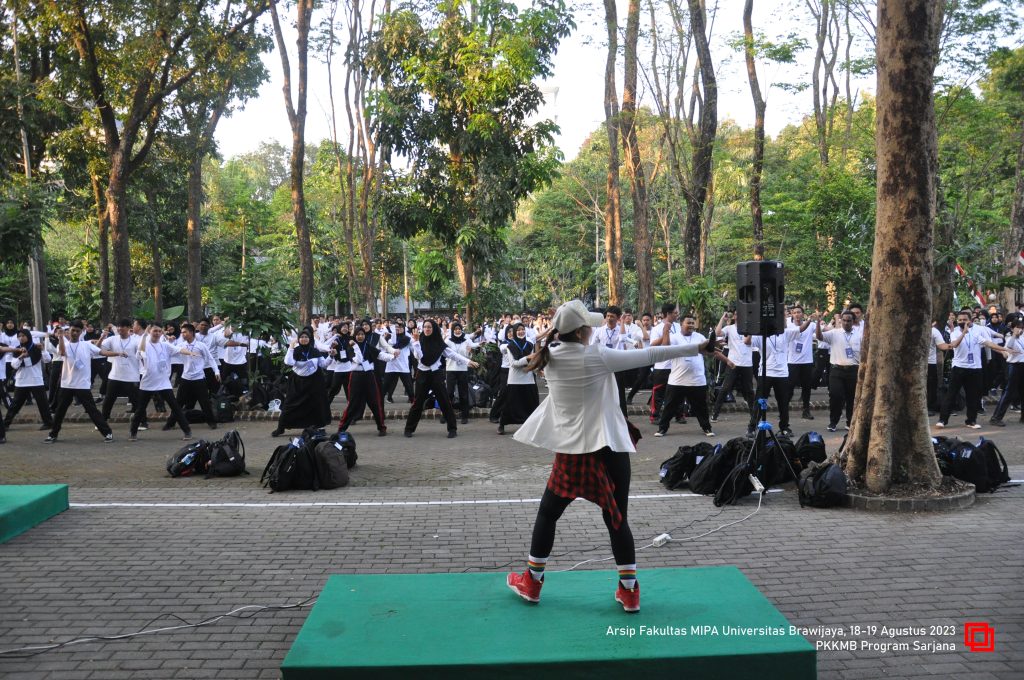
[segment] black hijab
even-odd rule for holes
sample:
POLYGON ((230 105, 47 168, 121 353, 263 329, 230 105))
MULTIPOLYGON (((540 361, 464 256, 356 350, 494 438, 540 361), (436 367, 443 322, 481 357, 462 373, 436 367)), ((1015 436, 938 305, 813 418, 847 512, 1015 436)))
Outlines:
POLYGON ((356 344, 347 346, 348 355, 350 361, 355 361, 355 353, 354 348, 359 347, 363 360, 372 362, 376 360, 379 354, 379 348, 371 341, 371 336, 377 335, 371 331, 367 332, 360 325, 352 334, 351 339, 356 344), (358 341, 356 336, 360 333, 364 333, 364 338, 362 342, 358 341))
POLYGON ((423 333, 420 334, 420 343, 422 354, 422 363, 429 367, 438 361, 446 348, 446 346, 439 327, 431 318, 424 321, 424 330, 428 322, 432 327, 432 332, 429 336, 423 333))
POLYGON ((314 336, 311 330, 307 327, 302 330, 297 337, 301 338, 304 334, 311 341, 305 346, 300 343, 295 346, 293 350, 293 358, 297 361, 308 361, 316 359, 323 355, 315 345, 313 340, 314 336))
POLYGON ((395 329, 395 337, 392 345, 395 349, 402 350, 412 342, 403 324, 396 324, 395 329))
POLYGON ((456 344, 460 344, 466 341, 467 338, 464 332, 457 336, 455 334, 455 329, 457 328, 461 331, 463 331, 463 327, 461 323, 455 321, 451 326, 451 334, 449 338, 449 341, 456 344))
POLYGON ((519 328, 526 328, 521 322, 513 325, 510 329, 512 332, 512 337, 508 342, 509 349, 514 360, 517 360, 532 353, 534 348, 533 344, 524 338, 521 343, 516 334, 519 328))

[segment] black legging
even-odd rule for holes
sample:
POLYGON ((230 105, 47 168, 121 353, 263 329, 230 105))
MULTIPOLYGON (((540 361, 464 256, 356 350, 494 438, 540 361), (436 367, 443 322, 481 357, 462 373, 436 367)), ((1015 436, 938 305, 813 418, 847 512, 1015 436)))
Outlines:
POLYGON ((801 388, 801 400, 803 411, 809 411, 810 407, 810 400, 814 370, 814 363, 790 364, 788 367, 790 379, 790 386, 789 399, 795 396, 797 387, 801 388))
MULTIPOLYGON (((1001 421, 1005 415, 1010 405, 1015 402, 1019 404, 1024 397, 1024 363, 1015 363, 1007 362, 1007 380, 1006 387, 998 403, 991 419, 994 421, 1001 421)), ((1020 419, 1024 420, 1024 410, 1020 419)))
POLYGON ((386 431, 386 426, 384 422, 384 411, 382 391, 375 371, 354 371, 349 374, 350 378, 349 387, 349 399, 347 407, 340 421, 339 431, 346 431, 350 425, 363 415, 366 406, 369 406, 377 425, 378 431, 386 431))
MULTIPOLYGON (((117 398, 121 396, 126 397, 129 403, 133 404, 133 410, 137 410, 138 390, 139 386, 139 382, 130 382, 112 379, 108 379, 107 386, 102 405, 101 410, 104 420, 109 420, 112 409, 117 398)), ((144 415, 143 422, 146 422, 144 415)))
POLYGON ((982 386, 983 374, 982 369, 971 369, 960 367, 952 367, 947 391, 945 397, 942 401, 939 420, 947 425, 953 404, 961 388, 965 390, 966 412, 966 424, 975 424, 982 394, 982 386))
POLYGON ((848 424, 852 417, 858 369, 857 365, 847 366, 834 364, 830 366, 829 377, 830 426, 837 426, 845 408, 845 416, 848 424))
MULTIPOLYGON (((213 410, 206 379, 205 377, 195 380, 190 380, 182 378, 179 382, 176 400, 179 406, 179 414, 186 410, 194 408, 198 404, 211 428, 216 428, 217 422, 213 410)), ((178 421, 179 416, 172 412, 163 428, 170 431, 178 421)))
POLYGON ((165 403, 169 407, 173 417, 185 435, 191 435, 191 428, 171 389, 155 391, 138 390, 138 401, 134 404, 134 414, 130 424, 130 434, 135 437, 140 426, 146 420, 146 410, 151 400, 158 396, 162 397, 165 403))
POLYGON ((345 390, 347 400, 347 385, 349 376, 349 372, 341 372, 335 371, 331 373, 331 378, 327 393, 328 407, 342 390, 345 390))
POLYGON ((450 402, 454 403, 455 388, 457 387, 459 392, 461 417, 464 421, 468 419, 470 410, 468 371, 447 371, 446 382, 447 394, 450 402))
POLYGON ((716 397, 713 409, 713 416, 717 418, 728 392, 736 387, 745 400, 749 411, 754 406, 755 396, 753 389, 753 366, 736 366, 727 370, 725 379, 716 397))
POLYGON ((672 418, 681 411, 684 401, 690 404, 691 414, 696 417, 703 431, 708 432, 712 430, 709 419, 707 400, 707 384, 699 386, 688 386, 668 385, 666 400, 661 413, 658 429, 662 432, 667 432, 672 418))
POLYGON ((58 401, 50 431, 50 436, 56 438, 60 431, 65 415, 73 400, 77 397, 94 424, 103 436, 112 435, 112 430, 97 408, 90 389, 70 389, 62 387, 59 394, 58 401))
MULTIPOLYGON (((789 424, 790 378, 786 377, 758 376, 758 394, 766 397, 774 390, 779 417, 779 430, 789 430, 789 424)), ((750 413, 750 420, 748 424, 748 431, 753 431, 759 419, 759 406, 756 401, 750 413)))
MULTIPOLYGON (((633 536, 628 523, 627 508, 631 474, 630 454, 623 452, 613 452, 606 448, 600 454, 614 488, 613 495, 622 517, 621 523, 618 529, 613 528, 611 518, 607 511, 602 510, 602 517, 608 530, 613 554, 618 565, 635 564, 636 554, 633 536)), ((573 499, 561 497, 546 488, 542 497, 535 523, 531 542, 530 555, 540 558, 546 558, 550 555, 554 542, 557 522, 573 499)))
POLYGON ((509 369, 508 367, 501 367, 499 371, 499 385, 497 393, 489 414, 489 420, 492 422, 499 422, 507 395, 507 384, 509 369))
POLYGON ((428 392, 432 390, 436 398, 446 422, 448 431, 453 432, 457 430, 457 423, 455 415, 447 394, 443 369, 432 371, 419 371, 416 379, 414 400, 405 425, 405 431, 409 433, 415 432, 425 406, 428 392))
POLYGON ((393 400, 394 390, 400 380, 406 393, 407 397, 410 402, 413 400, 415 392, 414 385, 409 372, 386 372, 383 384, 384 394, 391 400, 393 400))
POLYGON ((7 413, 5 417, 5 426, 9 429, 15 417, 30 395, 33 397, 44 425, 51 427, 53 422, 50 410, 48 405, 46 392, 44 387, 42 385, 30 387, 15 387, 14 391, 14 395, 7 413))
POLYGON ((48 403, 51 411, 55 409, 57 404, 57 399, 60 388, 60 384, 63 366, 63 360, 59 361, 53 361, 50 363, 49 372, 47 379, 48 383, 48 403))

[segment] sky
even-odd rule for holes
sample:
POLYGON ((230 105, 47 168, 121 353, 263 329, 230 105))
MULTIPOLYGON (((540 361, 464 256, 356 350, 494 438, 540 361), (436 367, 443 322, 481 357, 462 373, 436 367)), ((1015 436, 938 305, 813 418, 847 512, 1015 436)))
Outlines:
MULTIPOLYGON (((577 30, 562 43, 555 59, 555 75, 541 84, 547 101, 541 115, 554 119, 562 129, 556 141, 567 160, 574 157, 585 140, 604 120, 603 99, 606 52, 603 15, 582 8, 575 15, 577 30)), ((291 131, 285 110, 280 59, 276 51, 263 56, 270 78, 261 88, 258 97, 245 103, 245 108, 222 120, 215 135, 222 155, 230 158, 256 149, 262 141, 277 141, 290 148, 291 131)), ((745 127, 753 125, 753 108, 742 55, 727 43, 742 31, 743 0, 720 0, 712 31, 712 47, 719 87, 719 122, 731 119, 745 127)), ((758 62, 758 74, 768 107, 765 130, 772 137, 788 124, 798 122, 812 111, 812 94, 809 88, 797 93, 769 85, 781 82, 809 82, 813 59, 812 48, 799 51, 795 65, 774 65, 758 62)), ((803 2, 763 0, 755 3, 753 19, 754 32, 763 32, 768 39, 777 39, 796 32, 812 43, 814 24, 803 2)), ((306 133, 307 144, 331 137, 326 67, 310 51, 309 94, 306 133)), ((874 77, 854 82, 855 93, 874 92, 874 77)), ((651 103, 641 74, 641 104, 651 103)), ((619 20, 625 25, 625 1, 619 0, 619 20)), ((294 70, 294 38, 285 38, 292 51, 292 65, 294 70)), ((620 57, 617 83, 621 97, 622 79, 620 57)), ((640 22, 647 28, 646 11, 640 22)), ((336 67, 336 91, 340 75, 336 67)), ((314 15, 314 26, 320 20, 314 15)))

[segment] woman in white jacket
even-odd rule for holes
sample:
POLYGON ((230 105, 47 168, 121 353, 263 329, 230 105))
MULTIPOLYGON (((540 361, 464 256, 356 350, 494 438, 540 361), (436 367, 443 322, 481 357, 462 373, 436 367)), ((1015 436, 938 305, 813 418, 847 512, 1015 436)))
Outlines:
POLYGON ((544 368, 549 391, 546 399, 514 436, 515 440, 557 452, 535 523, 526 571, 507 575, 507 585, 528 602, 539 602, 545 566, 553 546, 557 521, 574 498, 583 497, 601 506, 619 573, 619 584, 614 597, 628 613, 639 611, 639 586, 636 579, 635 546, 626 516, 631 472, 629 454, 636 451, 626 420, 619 407, 615 373, 715 348, 713 339, 701 344, 652 347, 642 350, 617 350, 589 343, 593 328, 603 323, 603 315, 588 312, 582 302, 576 300, 563 304, 554 315, 548 341, 529 361, 528 368, 534 371, 544 368))

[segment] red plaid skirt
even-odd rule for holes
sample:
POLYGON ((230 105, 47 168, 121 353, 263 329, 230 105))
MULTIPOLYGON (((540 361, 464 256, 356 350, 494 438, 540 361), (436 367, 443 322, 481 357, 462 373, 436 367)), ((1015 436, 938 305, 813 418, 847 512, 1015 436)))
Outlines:
POLYGON ((614 497, 614 485, 607 473, 602 456, 602 451, 583 454, 572 454, 556 453, 551 473, 546 487, 557 496, 570 499, 583 498, 596 504, 610 515, 613 528, 618 529, 622 522, 622 516, 614 497))

